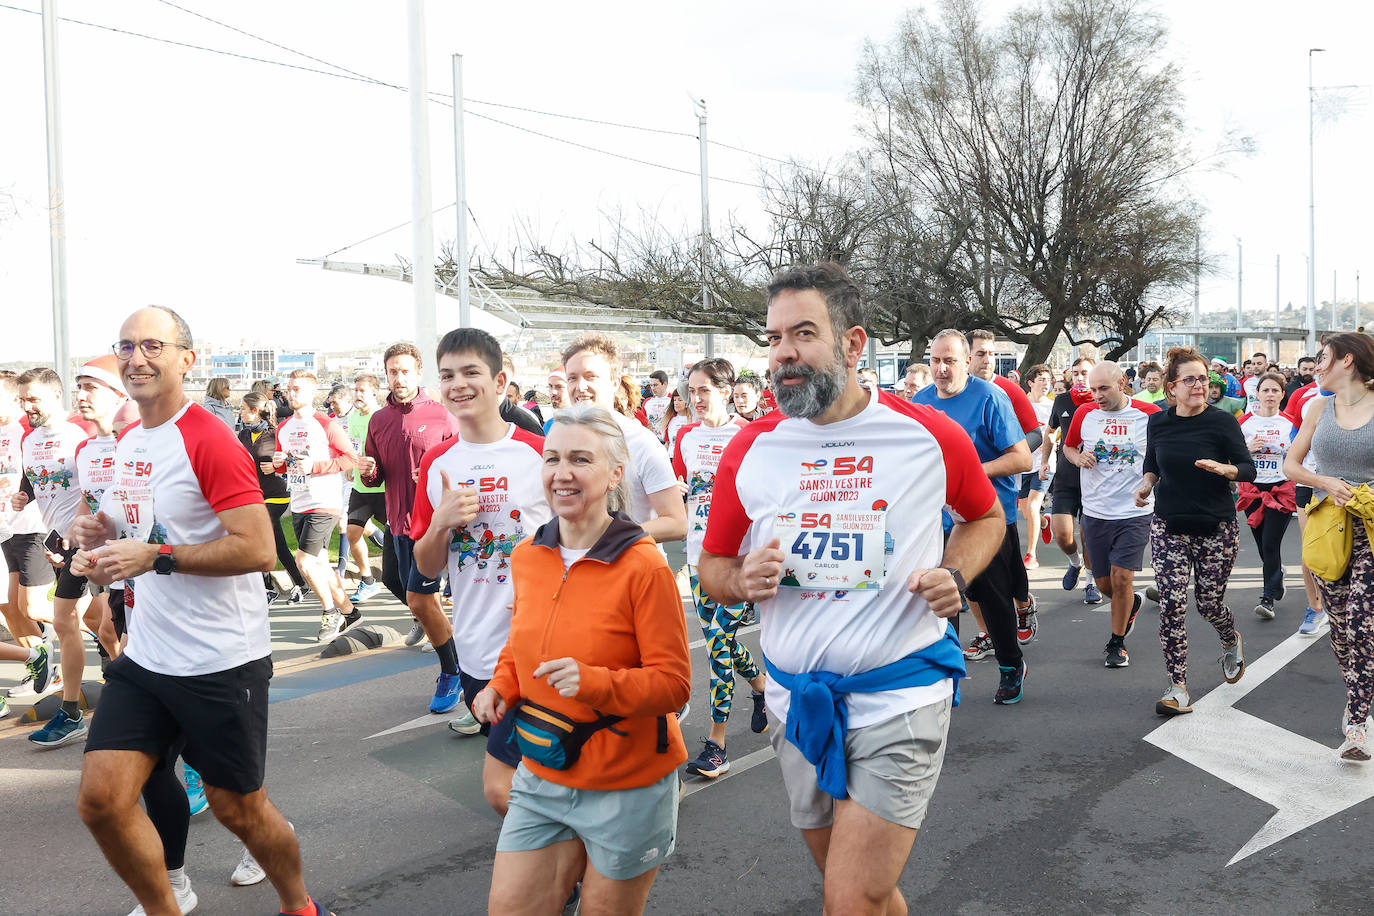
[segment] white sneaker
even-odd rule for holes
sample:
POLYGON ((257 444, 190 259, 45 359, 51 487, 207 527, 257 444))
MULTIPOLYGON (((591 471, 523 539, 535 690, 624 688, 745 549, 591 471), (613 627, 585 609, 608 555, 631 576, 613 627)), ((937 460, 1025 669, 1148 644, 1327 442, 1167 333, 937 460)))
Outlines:
POLYGON ((465 705, 459 704, 460 715, 448 723, 449 729, 459 735, 466 737, 480 734, 481 725, 465 705))
POLYGON ((1371 755, 1368 748, 1366 725, 1350 725, 1345 728, 1345 739, 1338 752, 1339 758, 1343 760, 1362 763, 1371 760, 1371 755))
POLYGON ((241 859, 231 875, 231 884, 235 886, 249 886, 257 884, 266 879, 266 873, 245 845, 241 859))
POLYGON ((325 643, 333 640, 343 630, 344 624, 343 615, 336 610, 331 609, 322 614, 320 628, 317 635, 317 642, 325 643))
MULTIPOLYGON (((176 901, 183 916, 195 910, 198 904, 198 898, 194 891, 188 878, 179 886, 174 882, 172 887, 176 901)), ((128 916, 146 916, 145 908, 140 903, 128 916)))
POLYGON ((418 645, 426 639, 426 634, 422 626, 418 620, 415 620, 412 627, 405 637, 404 640, 405 645, 413 647, 418 645))
MULTIPOLYGON (((7 691, 7 697, 14 699, 20 699, 40 696, 34 688, 34 681, 32 676, 26 676, 21 682, 7 691)), ((49 695, 62 690, 62 681, 55 664, 46 690, 40 695, 49 695)))

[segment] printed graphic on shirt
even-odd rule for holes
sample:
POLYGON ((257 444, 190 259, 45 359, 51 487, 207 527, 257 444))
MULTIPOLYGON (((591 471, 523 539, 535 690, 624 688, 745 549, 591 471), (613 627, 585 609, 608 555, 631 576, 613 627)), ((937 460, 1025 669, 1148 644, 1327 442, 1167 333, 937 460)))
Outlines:
POLYGON ((1143 507, 1136 506, 1134 496, 1142 478, 1149 415, 1160 411, 1156 404, 1130 400, 1121 410, 1107 411, 1094 405, 1082 405, 1075 414, 1065 438, 1065 445, 1077 448, 1095 459, 1094 465, 1080 470, 1083 511, 1095 519, 1123 519, 1149 514, 1152 510, 1152 499, 1143 507))
POLYGON ((1280 414, 1270 417, 1264 417, 1248 414, 1241 418, 1241 431, 1248 447, 1252 447, 1252 443, 1260 445, 1260 452, 1251 451, 1256 470, 1256 483, 1275 483, 1286 479, 1281 467, 1296 430, 1289 419, 1280 414))
POLYGON ((78 446, 88 437, 84 430, 72 423, 63 422, 54 425, 35 429, 23 437, 21 447, 25 475, 31 486, 45 526, 49 529, 65 532, 74 518, 82 496, 76 478, 75 456, 78 446))
POLYGON ((686 503, 688 527, 686 555, 689 564, 697 565, 708 522, 715 479, 722 455, 731 439, 748 424, 737 418, 717 427, 697 423, 684 427, 673 444, 673 471, 687 483, 686 503))
POLYGON ((115 455, 117 439, 113 435, 102 437, 93 437, 82 442, 78 447, 75 458, 77 477, 83 498, 92 514, 98 512, 101 498, 114 479, 116 468, 115 455))

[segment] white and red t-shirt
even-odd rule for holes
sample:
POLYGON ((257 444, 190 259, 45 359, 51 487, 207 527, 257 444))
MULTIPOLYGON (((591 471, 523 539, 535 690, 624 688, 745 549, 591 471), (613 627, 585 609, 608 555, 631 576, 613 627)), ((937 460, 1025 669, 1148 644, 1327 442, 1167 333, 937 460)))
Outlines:
MULTIPOLYGON (((1316 397, 1322 396, 1322 392, 1315 380, 1296 389, 1289 399, 1286 409, 1282 412, 1296 428, 1300 429, 1316 397)), ((1315 451, 1309 448, 1306 456, 1301 463, 1304 468, 1314 473, 1319 472, 1315 456, 1315 451)))
MULTIPOLYGON (((1039 426, 1042 430, 1046 438, 1052 435, 1048 427, 1049 420, 1053 404, 1053 398, 1045 397, 1038 401, 1030 400, 1031 405, 1036 415, 1039 426)), ((1033 464, 1030 473, 1037 474, 1041 468, 1043 460, 1043 451, 1040 447, 1033 450, 1033 464)), ((1053 471, 1053 454, 1052 452, 1051 465, 1053 471)))
MULTIPOLYGON (((946 634, 947 622, 931 613, 925 601, 905 590, 906 577, 916 569, 939 567, 943 554, 942 509, 947 505, 961 518, 978 518, 991 509, 997 497, 968 435, 944 414, 873 388, 867 407, 854 417, 825 426, 775 413, 749 423, 727 446, 716 475, 704 551, 721 556, 739 556, 779 538, 787 558, 778 595, 759 604, 763 652, 778 668, 791 673, 826 671, 846 676, 878 668, 932 645, 946 634), (826 578, 836 574, 848 579, 869 574, 853 588, 827 587, 826 578)), ((851 693, 845 697, 851 729, 872 724, 952 695, 950 680, 928 686, 870 693, 851 693)), ((790 696, 770 677, 767 689, 768 708, 785 721, 790 696)))
MULTIPOLYGON (((114 521, 121 536, 159 544, 200 545, 228 535, 216 513, 264 502, 253 459, 225 423, 201 406, 189 401, 172 418, 152 429, 140 424, 127 430, 117 445, 115 477, 101 500, 101 509, 114 521)), ((178 572, 160 576, 151 570, 134 578, 137 600, 128 617, 128 656, 140 666, 165 675, 192 676, 220 672, 270 655, 271 649, 267 604, 259 572, 220 577, 190 575, 178 572)))
POLYGON ((443 472, 452 487, 473 486, 479 491, 479 511, 473 522, 450 533, 447 565, 453 597, 453 626, 461 670, 475 678, 489 680, 509 635, 513 589, 510 573, 510 556, 515 546, 551 518, 541 479, 543 439, 510 423, 506 438, 493 443, 469 443, 456 436, 428 450, 421 460, 409 535, 416 542, 425 535, 443 492, 443 472))
POLYGON ((721 426, 713 427, 699 422, 682 428, 674 442, 673 467, 678 477, 688 484, 686 554, 687 562, 695 566, 699 561, 711 505, 712 491, 717 470, 726 445, 748 422, 739 418, 733 418, 721 426))
POLYGON ((1256 473, 1255 483, 1260 484, 1278 483, 1286 479, 1283 469, 1283 463, 1288 449, 1297 431, 1289 418, 1280 413, 1268 418, 1248 413, 1240 418, 1241 431, 1248 448, 1253 439, 1259 438, 1262 451, 1252 452, 1256 473))
POLYGON ((285 472, 290 500, 292 514, 313 513, 341 515, 343 511, 344 471, 357 466, 357 458, 346 432, 340 424, 322 413, 317 412, 304 421, 294 414, 276 428, 276 450, 286 454, 286 463, 277 470, 285 472))
POLYGON ((644 401, 643 409, 651 429, 658 429, 664 416, 670 407, 671 398, 666 396, 652 396, 644 401))
POLYGON ((23 436, 21 443, 24 472, 32 488, 45 528, 65 534, 74 518, 82 496, 76 480, 75 457, 78 446, 89 437, 85 430, 71 422, 64 420, 34 429, 23 436))
POLYGON ((1122 409, 1115 411, 1103 410, 1095 404, 1083 404, 1075 413, 1064 442, 1065 447, 1074 447, 1094 457, 1097 462, 1091 467, 1079 469, 1083 513, 1097 519, 1112 520, 1132 518, 1151 514, 1153 510, 1153 494, 1144 507, 1136 507, 1134 495, 1141 485, 1147 441, 1148 416, 1159 411, 1157 404, 1130 399, 1122 409))
POLYGON ((23 474, 23 465, 21 441, 26 433, 24 425, 17 421, 0 427, 0 536, 0 541, 12 534, 28 534, 45 533, 41 514, 36 503, 31 501, 18 514, 11 508, 11 497, 20 491, 23 474))
POLYGON ((105 436, 93 436, 79 444, 75 456, 78 486, 85 501, 92 514, 98 512, 101 500, 105 491, 113 482, 115 475, 115 458, 118 439, 113 435, 105 436))

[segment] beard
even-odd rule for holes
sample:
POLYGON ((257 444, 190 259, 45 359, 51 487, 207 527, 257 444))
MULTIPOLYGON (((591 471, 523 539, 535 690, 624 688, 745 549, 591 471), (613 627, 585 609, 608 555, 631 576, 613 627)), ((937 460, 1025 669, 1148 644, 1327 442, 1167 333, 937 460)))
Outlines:
POLYGON ((804 419, 813 419, 826 411, 838 398, 845 387, 848 370, 842 349, 836 347, 832 363, 828 366, 817 368, 801 363, 796 363, 780 367, 771 374, 772 387, 780 409, 786 416, 804 419), (804 383, 791 385, 784 384, 785 379, 805 378, 804 383))

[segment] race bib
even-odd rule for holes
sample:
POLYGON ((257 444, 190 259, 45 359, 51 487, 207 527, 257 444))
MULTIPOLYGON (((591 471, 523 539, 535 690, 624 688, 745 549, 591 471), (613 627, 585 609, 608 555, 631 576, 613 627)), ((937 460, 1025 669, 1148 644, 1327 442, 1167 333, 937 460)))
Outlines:
POLYGON ((1264 452, 1253 456, 1257 477, 1271 477, 1279 474, 1282 458, 1278 453, 1264 452))
POLYGON ((1117 472, 1134 469, 1135 465, 1143 458, 1137 449, 1135 443, 1135 424, 1138 420, 1114 419, 1103 424, 1098 441, 1092 452, 1097 462, 1097 468, 1102 471, 1117 472))
POLYGON ((305 463, 306 459, 296 455, 287 455, 287 471, 286 478, 288 491, 292 497, 309 495, 309 474, 305 463))
POLYGON ((779 587, 831 590, 880 589, 885 575, 885 512, 873 510, 836 509, 826 512, 790 512, 777 516, 774 531, 787 555, 779 587))
POLYGON ((711 492, 708 490, 704 492, 692 492, 687 495, 686 507, 689 529, 695 532, 705 532, 707 525, 711 502, 711 492))
POLYGON ((111 503, 114 510, 111 514, 118 539, 133 539, 143 542, 149 542, 154 532, 155 516, 149 465, 143 462, 126 462, 117 471, 113 485, 106 491, 105 499, 111 503))

